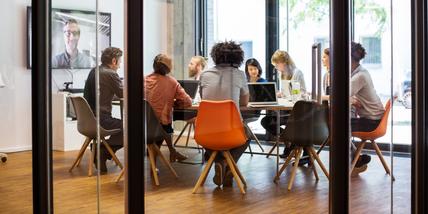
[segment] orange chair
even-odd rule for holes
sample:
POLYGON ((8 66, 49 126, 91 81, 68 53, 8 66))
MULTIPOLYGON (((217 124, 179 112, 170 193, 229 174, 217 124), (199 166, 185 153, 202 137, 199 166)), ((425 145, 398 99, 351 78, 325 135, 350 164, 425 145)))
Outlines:
POLYGON ((239 113, 234 102, 230 100, 222 101, 209 101, 203 100, 199 106, 198 113, 195 124, 195 140, 197 143, 205 148, 213 151, 209 159, 207 164, 197 182, 193 190, 193 194, 197 191, 199 187, 203 185, 209 172, 215 158, 220 151, 222 153, 232 173, 235 180, 239 187, 242 194, 245 194, 244 185, 246 186, 246 182, 238 168, 229 151, 229 150, 243 145, 247 140, 243 124, 239 113))
POLYGON ((376 152, 378 156, 381 161, 384 168, 387 174, 390 174, 390 170, 378 146, 375 141, 377 139, 385 135, 387 128, 387 122, 391 107, 391 100, 388 100, 386 104, 385 105, 385 111, 380 122, 378 126, 375 130, 368 132, 352 132, 352 137, 356 137, 361 139, 361 143, 358 146, 355 155, 353 162, 352 160, 351 168, 350 172, 352 173, 359 156, 367 141, 370 141, 376 152))

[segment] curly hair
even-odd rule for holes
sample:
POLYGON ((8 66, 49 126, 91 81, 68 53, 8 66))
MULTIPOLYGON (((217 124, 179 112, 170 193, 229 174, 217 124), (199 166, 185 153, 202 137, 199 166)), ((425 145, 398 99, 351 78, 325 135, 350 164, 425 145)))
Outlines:
POLYGON ((240 44, 238 44, 233 41, 224 41, 226 42, 221 42, 217 43, 212 47, 211 52, 210 54, 213 60, 216 65, 221 64, 228 64, 232 66, 237 68, 240 67, 243 62, 244 58, 244 53, 242 49, 240 44))
POLYGON ((353 61, 358 62, 365 57, 366 53, 365 49, 364 48, 360 43, 352 42, 351 43, 351 58, 353 61))

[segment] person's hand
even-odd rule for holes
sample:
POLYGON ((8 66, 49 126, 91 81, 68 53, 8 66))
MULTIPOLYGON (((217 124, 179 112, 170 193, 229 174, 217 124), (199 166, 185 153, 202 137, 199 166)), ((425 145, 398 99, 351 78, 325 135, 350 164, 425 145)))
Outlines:
POLYGON ((357 109, 362 107, 362 105, 360 101, 356 98, 355 97, 351 97, 350 100, 352 105, 356 108, 357 108, 357 109))
POLYGON ((282 92, 281 92, 277 92, 276 96, 279 98, 285 97, 284 96, 282 92))

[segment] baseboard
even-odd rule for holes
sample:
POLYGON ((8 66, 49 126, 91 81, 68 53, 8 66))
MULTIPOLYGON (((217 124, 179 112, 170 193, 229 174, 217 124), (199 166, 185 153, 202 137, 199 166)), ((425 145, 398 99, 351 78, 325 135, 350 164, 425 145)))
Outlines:
POLYGON ((0 148, 0 152, 7 153, 20 152, 24 151, 28 151, 32 150, 32 145, 27 145, 29 146, 22 146, 12 147, 0 148))

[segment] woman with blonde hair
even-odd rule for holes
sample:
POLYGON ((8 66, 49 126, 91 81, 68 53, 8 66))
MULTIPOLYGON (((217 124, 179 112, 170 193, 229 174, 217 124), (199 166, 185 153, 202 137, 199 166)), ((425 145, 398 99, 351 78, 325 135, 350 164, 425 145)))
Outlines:
MULTIPOLYGON (((300 86, 300 89, 303 93, 306 92, 306 88, 303 74, 296 66, 294 62, 290 56, 286 51, 278 50, 276 51, 275 51, 271 58, 271 63, 275 68, 281 75, 281 80, 290 80, 299 82, 300 86)), ((286 87, 285 84, 281 84, 282 91, 287 90, 283 88, 286 87)), ((283 96, 283 93, 279 95, 283 96)))

